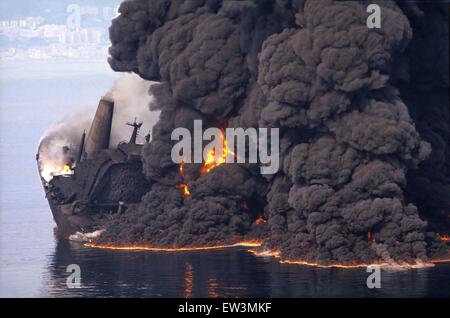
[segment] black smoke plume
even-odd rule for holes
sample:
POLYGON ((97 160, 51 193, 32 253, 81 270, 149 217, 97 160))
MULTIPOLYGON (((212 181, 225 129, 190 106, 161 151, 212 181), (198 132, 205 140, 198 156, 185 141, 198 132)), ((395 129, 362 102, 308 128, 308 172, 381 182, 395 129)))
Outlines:
POLYGON ((433 233, 437 225, 450 230, 450 188, 448 66, 448 8, 445 3, 412 1, 250 0, 244 1, 208 0, 171 1, 167 0, 134 0, 123 2, 110 30, 112 44, 109 62, 114 71, 136 73, 146 80, 159 82, 150 89, 156 100, 151 107, 162 112, 159 121, 153 129, 153 141, 143 149, 144 172, 153 185, 138 209, 113 218, 102 238, 104 242, 125 243, 145 243, 157 246, 186 246, 231 243, 247 238, 260 238, 266 248, 280 250, 282 259, 299 259, 323 263, 371 262, 378 260, 405 262, 425 261, 443 249, 433 233), (199 165, 187 164, 183 175, 171 159, 171 130, 180 127, 192 128, 194 119, 202 119, 205 127, 280 127, 281 169, 276 175, 262 177, 256 165, 223 164, 204 176, 199 175, 199 165), (382 29, 368 29, 366 7, 372 3, 381 5, 382 29), (188 184, 191 195, 185 199, 176 185, 188 184), (254 222, 262 215, 268 222, 259 225, 254 222))

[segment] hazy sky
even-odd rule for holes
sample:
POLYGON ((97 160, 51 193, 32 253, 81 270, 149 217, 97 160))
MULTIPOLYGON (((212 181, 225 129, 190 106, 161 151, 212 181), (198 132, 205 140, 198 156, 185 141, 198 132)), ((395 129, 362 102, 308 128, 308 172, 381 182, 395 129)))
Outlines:
POLYGON ((97 6, 100 8, 107 6, 114 7, 120 4, 121 0, 0 0, 0 20, 18 19, 30 16, 44 16, 52 19, 56 22, 61 19, 65 19, 66 15, 66 8, 71 4, 78 4, 82 6, 97 6))

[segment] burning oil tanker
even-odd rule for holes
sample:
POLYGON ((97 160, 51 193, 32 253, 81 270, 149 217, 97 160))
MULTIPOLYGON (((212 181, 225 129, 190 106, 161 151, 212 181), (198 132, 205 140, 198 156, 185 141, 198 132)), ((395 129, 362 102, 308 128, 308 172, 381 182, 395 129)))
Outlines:
POLYGON ((137 143, 138 132, 142 124, 136 123, 127 123, 134 128, 129 142, 120 143, 115 148, 110 148, 110 140, 114 109, 114 102, 106 97, 101 99, 87 137, 85 131, 80 137, 80 144, 74 149, 68 145, 64 145, 60 150, 62 154, 59 166, 46 167, 47 162, 41 159, 43 143, 40 145, 37 157, 41 178, 54 219, 58 227, 58 234, 66 238, 77 233, 87 233, 99 230, 104 218, 113 213, 125 213, 128 208, 140 202, 141 198, 149 189, 149 184, 142 172, 141 152, 143 145, 137 143))
MULTIPOLYGON (((214 246, 232 246, 248 239, 260 239, 261 253, 276 255, 283 261, 316 264, 420 263, 447 252, 448 248, 435 232, 450 233, 450 167, 448 73, 448 7, 445 1, 424 2, 420 1, 250 0, 245 1, 211 0, 180 1, 160 0, 131 0, 123 2, 110 29, 111 44, 109 63, 113 71, 138 74, 142 79, 157 82, 149 89, 155 100, 150 109, 160 111, 160 120, 153 128, 151 141, 142 147, 131 142, 108 150, 108 125, 96 119, 80 155, 59 168, 62 172, 44 184, 57 223, 69 230, 106 229, 96 243, 105 247, 190 248, 214 246), (194 120, 202 120, 205 128, 240 128, 277 127, 280 131, 280 169, 274 176, 262 176, 256 164, 227 164, 213 158, 202 164, 175 164, 171 159, 172 131, 183 126, 193 132, 194 120), (374 30, 366 27, 368 3, 376 3, 382 12, 382 27, 374 30), (121 201, 125 202, 127 213, 119 213, 121 201)), ((100 117, 109 119, 111 106, 101 106, 100 117)))

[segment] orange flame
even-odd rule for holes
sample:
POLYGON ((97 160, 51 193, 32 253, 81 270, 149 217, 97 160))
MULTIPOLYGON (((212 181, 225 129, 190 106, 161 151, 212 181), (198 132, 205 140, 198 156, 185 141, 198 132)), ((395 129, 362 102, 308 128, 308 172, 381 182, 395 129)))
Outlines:
POLYGON ((43 164, 40 168, 40 174, 43 179, 47 182, 51 181, 55 176, 66 176, 73 175, 74 173, 71 166, 67 164, 61 165, 57 165, 43 164))
POLYGON ((229 153, 233 155, 233 156, 236 155, 232 152, 228 150, 226 137, 225 139, 222 131, 221 133, 222 147, 222 152, 221 156, 216 157, 215 149, 214 148, 209 151, 207 155, 207 158, 204 163, 201 169, 200 170, 200 176, 203 176, 211 171, 217 167, 225 163, 226 162, 227 154, 229 153))
POLYGON ((176 186, 176 188, 182 190, 183 194, 183 195, 185 198, 190 196, 191 194, 187 185, 185 184, 180 184, 176 186))
MULTIPOLYGON (((182 190, 183 194, 183 195, 185 198, 191 195, 187 184, 185 183, 181 183, 183 184, 176 185, 176 188, 182 190)), ((184 165, 185 165, 184 161, 182 161, 179 166, 179 172, 185 182, 187 178, 185 175, 184 170, 184 165)))
POLYGON ((450 237, 449 235, 445 235, 437 234, 437 236, 441 241, 450 242, 450 237))
POLYGON ((266 219, 265 219, 263 214, 261 214, 255 222, 256 225, 259 225, 267 223, 266 219))
POLYGON ((370 230, 367 234, 367 238, 368 242, 373 242, 373 236, 371 231, 370 230))
MULTIPOLYGON (((228 153, 235 155, 234 153, 228 150, 227 145, 227 141, 224 135, 221 131, 222 149, 222 154, 216 158, 215 148, 213 148, 208 152, 207 157, 200 170, 200 176, 203 176, 210 172, 217 167, 225 163, 228 153)), ((187 178, 184 172, 184 168, 185 164, 183 160, 179 166, 179 170, 180 174, 185 182, 176 186, 176 188, 182 190, 184 198, 191 195, 186 181, 187 178)))

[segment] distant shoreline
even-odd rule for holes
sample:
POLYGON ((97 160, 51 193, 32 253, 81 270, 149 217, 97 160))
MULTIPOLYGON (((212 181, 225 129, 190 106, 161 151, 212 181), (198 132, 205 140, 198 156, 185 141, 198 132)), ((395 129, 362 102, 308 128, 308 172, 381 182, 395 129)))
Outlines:
POLYGON ((8 63, 35 62, 53 62, 51 61, 58 62, 62 61, 66 62, 75 61, 84 62, 82 61, 91 62, 105 62, 106 64, 108 57, 106 56, 102 57, 98 56, 99 57, 80 57, 74 58, 66 57, 62 57, 40 58, 20 58, 16 59, 12 58, 0 58, 0 65, 4 63, 8 63))

